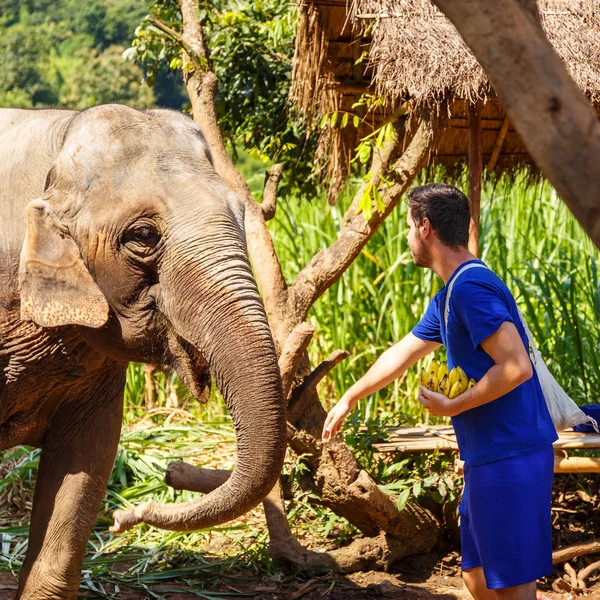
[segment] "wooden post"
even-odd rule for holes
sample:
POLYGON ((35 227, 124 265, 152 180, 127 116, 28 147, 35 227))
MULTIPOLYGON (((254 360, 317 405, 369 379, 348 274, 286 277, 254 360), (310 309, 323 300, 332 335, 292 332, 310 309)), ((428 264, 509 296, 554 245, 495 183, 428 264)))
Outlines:
POLYGON ((499 157, 504 140, 508 132, 509 127, 510 123, 508 117, 505 117, 502 124, 495 143, 492 154, 488 163, 487 168, 488 173, 492 171, 495 167, 499 157))
POLYGON ((482 137, 481 120, 482 104, 479 100, 474 104, 469 103, 469 154, 468 158, 469 178, 469 197, 471 208, 471 219, 469 241, 469 251, 476 256, 478 256, 479 250, 479 233, 480 211, 482 168, 482 137))

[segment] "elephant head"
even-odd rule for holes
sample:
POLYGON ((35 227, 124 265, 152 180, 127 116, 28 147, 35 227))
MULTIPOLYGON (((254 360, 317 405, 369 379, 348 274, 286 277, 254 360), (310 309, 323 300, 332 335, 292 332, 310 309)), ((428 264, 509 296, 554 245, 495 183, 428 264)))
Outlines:
POLYGON ((95 350, 123 362, 132 360, 172 365, 196 397, 202 397, 210 373, 223 394, 235 425, 238 447, 237 467, 227 483, 195 502, 145 507, 144 521, 169 529, 196 529, 211 526, 239 516, 263 500, 278 477, 285 453, 285 416, 277 358, 264 310, 247 258, 243 221, 243 205, 215 172, 201 131, 190 119, 169 111, 140 112, 123 106, 105 105, 76 114, 60 135, 58 155, 46 178, 42 197, 27 206, 27 232, 21 256, 20 279, 22 318, 32 320, 44 327, 77 326, 82 339, 95 350))

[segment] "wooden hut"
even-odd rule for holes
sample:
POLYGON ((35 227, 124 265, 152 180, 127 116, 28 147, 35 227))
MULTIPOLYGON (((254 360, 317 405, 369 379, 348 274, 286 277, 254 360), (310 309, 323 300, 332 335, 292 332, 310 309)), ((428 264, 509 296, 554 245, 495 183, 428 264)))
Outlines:
MULTIPOLYGON (((360 140, 387 119, 401 113, 400 130, 406 137, 414 120, 435 118, 439 131, 425 166, 436 169, 443 168, 450 177, 469 169, 469 188, 475 225, 479 219, 479 198, 482 174, 493 177, 526 169, 534 176, 537 171, 520 137, 508 119, 486 75, 450 21, 428 0, 304 0, 300 7, 301 14, 294 61, 292 99, 309 121, 321 120, 325 114, 357 114, 362 118, 357 128, 350 117, 344 126, 325 127, 320 130, 319 156, 330 185, 331 197, 335 197, 350 170, 350 161, 360 140), (371 112, 356 104, 366 93, 380 100, 371 112)), ((539 0, 538 5, 544 30, 575 81, 600 112, 600 5, 594 0, 539 0)))

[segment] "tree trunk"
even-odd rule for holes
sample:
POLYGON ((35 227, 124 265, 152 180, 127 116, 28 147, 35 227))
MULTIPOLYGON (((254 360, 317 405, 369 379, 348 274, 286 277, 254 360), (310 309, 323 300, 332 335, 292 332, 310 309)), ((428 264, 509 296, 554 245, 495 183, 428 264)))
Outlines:
MULTIPOLYGON (((316 255, 289 287, 285 281, 266 222, 276 211, 276 193, 271 183, 280 173, 277 169, 272 173, 265 207, 258 204, 226 152, 216 116, 214 103, 217 81, 209 66, 209 57, 195 2, 191 0, 177 0, 182 14, 183 34, 177 33, 153 19, 154 24, 180 44, 193 68, 184 69, 186 87, 191 100, 194 119, 201 128, 211 149, 216 171, 241 198, 246 208, 246 231, 249 251, 278 351, 284 384, 291 387, 288 399, 289 444, 299 454, 311 453, 308 459, 309 472, 302 477, 303 488, 312 490, 322 504, 350 521, 372 539, 356 541, 357 550, 350 550, 324 560, 326 565, 347 569, 388 565, 393 560, 405 555, 429 551, 439 536, 439 523, 431 513, 409 502, 404 510, 399 512, 393 499, 381 491, 355 458, 341 438, 327 444, 320 442, 325 413, 316 392, 317 381, 344 356, 338 353, 312 372, 305 348, 313 331, 303 325, 311 306, 346 270, 400 199, 422 166, 434 144, 433 124, 425 122, 417 130, 406 150, 392 167, 394 184, 389 188, 382 184, 380 191, 386 209, 381 213, 375 210, 369 221, 355 211, 363 191, 360 191, 345 217, 339 239, 329 248, 316 255)), ((295 556, 297 561, 321 563, 294 541, 276 487, 265 503, 274 556, 285 562, 295 556), (283 547, 296 549, 285 554, 283 547)), ((201 482, 206 473, 198 472, 196 479, 189 468, 177 463, 167 472, 167 482, 185 489, 199 489, 210 484, 201 482)), ((395 141, 376 153, 371 175, 387 172, 395 146, 395 141)), ((214 483, 222 475, 208 478, 214 483)))
MULTIPOLYGON (((490 77, 510 119, 521 134, 530 153, 595 242, 600 248, 600 172, 596 167, 600 160, 600 125, 590 105, 568 75, 543 33, 535 0, 464 0, 460 2, 433 0, 454 23, 490 77)), ((212 150, 216 170, 245 202, 248 245, 278 350, 284 351, 289 337, 305 319, 311 306, 353 261, 412 181, 433 143, 432 130, 423 125, 395 167, 397 175, 395 185, 381 190, 386 208, 383 213, 375 212, 369 221, 355 211, 359 195, 344 218, 340 237, 331 247, 316 255, 289 287, 285 281, 265 221, 275 212, 275 193, 270 189, 268 206, 260 207, 225 151, 214 108, 216 79, 209 66, 209 59, 195 0, 177 0, 183 17, 183 35, 170 33, 166 27, 160 28, 180 43, 194 67, 184 72, 196 122, 200 125, 212 150)), ((374 538, 354 542, 359 548, 328 557, 341 569, 384 567, 394 548, 401 548, 397 555, 427 551, 435 541, 439 527, 432 514, 409 503, 404 511, 398 512, 392 500, 380 491, 340 439, 326 445, 319 440, 325 414, 313 386, 298 384, 311 373, 303 344, 299 344, 301 359, 288 362, 299 366, 297 373, 285 375, 292 386, 289 398, 289 443, 297 453, 309 453, 309 472, 302 483, 319 497, 321 502, 374 538)), ((277 487, 265 502, 274 554, 292 562, 300 555, 307 561, 314 560, 291 537, 277 487)), ((392 151, 383 151, 371 174, 387 167, 392 151)))

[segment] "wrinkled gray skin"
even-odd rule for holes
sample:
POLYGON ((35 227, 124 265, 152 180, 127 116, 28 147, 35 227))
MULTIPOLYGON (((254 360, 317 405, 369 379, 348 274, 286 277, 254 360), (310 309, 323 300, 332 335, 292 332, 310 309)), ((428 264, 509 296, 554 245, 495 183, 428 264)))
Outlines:
POLYGON ((123 529, 141 520, 171 529, 200 529, 234 518, 259 503, 278 478, 285 450, 285 420, 277 361, 265 314, 247 258, 243 226, 243 205, 214 172, 207 146, 197 126, 185 116, 167 111, 139 112, 123 106, 105 105, 82 112, 0 109, 0 450, 24 443, 43 448, 34 498, 28 553, 20 576, 19 598, 75 598, 84 551, 111 471, 119 437, 126 366, 129 360, 174 366, 196 398, 203 398, 211 374, 225 397, 235 425, 238 444, 238 464, 227 484, 196 501, 184 504, 150 505, 136 511, 134 520, 116 525, 123 529))

